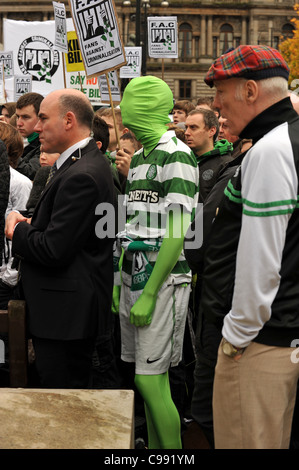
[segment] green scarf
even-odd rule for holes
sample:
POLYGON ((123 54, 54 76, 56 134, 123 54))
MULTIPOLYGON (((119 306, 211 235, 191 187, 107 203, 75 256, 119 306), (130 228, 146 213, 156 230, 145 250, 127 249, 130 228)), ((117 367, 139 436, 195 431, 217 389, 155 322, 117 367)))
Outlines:
POLYGON ((198 162, 200 162, 203 158, 215 156, 220 155, 218 156, 224 155, 233 151, 233 144, 225 139, 223 139, 216 141, 216 142, 213 150, 207 152, 200 156, 196 156, 198 162))
POLYGON ((106 155, 111 165, 112 166, 116 169, 117 168, 116 165, 116 151, 109 152, 111 151, 107 150, 106 151, 105 155, 106 155))
POLYGON ((39 136, 39 134, 35 132, 32 133, 32 134, 27 137, 28 142, 30 143, 34 140, 39 136))
POLYGON ((114 245, 113 252, 114 274, 114 285, 121 285, 120 264, 121 255, 126 251, 133 253, 132 266, 132 273, 131 296, 132 302, 135 303, 143 290, 152 272, 153 268, 148 259, 147 252, 158 252, 163 241, 159 239, 153 240, 136 240, 127 236, 125 232, 120 232, 114 245))
POLYGON ((157 145, 161 137, 168 129, 167 125, 170 121, 168 116, 173 108, 173 95, 168 85, 162 80, 153 76, 145 76, 132 79, 125 89, 122 100, 120 104, 123 125, 129 128, 135 135, 138 141, 140 141, 144 149, 144 155, 147 156, 157 145))

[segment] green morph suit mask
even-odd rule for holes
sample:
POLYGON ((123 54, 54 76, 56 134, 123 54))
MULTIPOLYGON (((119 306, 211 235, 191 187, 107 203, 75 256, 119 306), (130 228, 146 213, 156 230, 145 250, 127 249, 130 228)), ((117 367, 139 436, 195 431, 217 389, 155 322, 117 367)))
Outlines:
POLYGON ((120 105, 123 125, 132 131, 143 146, 144 150, 144 155, 147 156, 155 147, 158 143, 161 137, 168 129, 166 125, 170 120, 168 116, 173 108, 173 96, 171 91, 167 84, 162 80, 153 76, 135 77, 126 87, 120 105))

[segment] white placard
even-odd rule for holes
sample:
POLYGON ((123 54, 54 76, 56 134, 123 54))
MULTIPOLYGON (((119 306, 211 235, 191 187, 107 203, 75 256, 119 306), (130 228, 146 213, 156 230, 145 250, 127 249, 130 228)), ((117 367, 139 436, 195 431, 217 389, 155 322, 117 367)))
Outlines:
POLYGON ((140 47, 125 47, 125 52, 127 63, 128 64, 120 68, 120 78, 131 78, 138 77, 141 75, 142 55, 142 48, 140 47))
POLYGON ((17 101, 21 95, 32 91, 32 78, 29 74, 25 76, 15 76, 14 79, 14 91, 15 97, 14 101, 17 101))
MULTIPOLYGON (((64 88, 63 69, 63 63, 61 55, 54 46, 55 36, 55 21, 32 22, 4 19, 4 50, 12 49, 13 53, 14 71, 15 75, 28 75, 32 77, 32 91, 39 93, 45 96, 53 90, 64 88)), ((71 19, 69 28, 73 30, 73 24, 71 19)))
POLYGON ((149 57, 156 58, 177 58, 178 56, 177 26, 177 17, 148 17, 148 51, 149 57))
POLYGON ((85 72, 70 72, 66 74, 67 88, 77 89, 83 92, 88 98, 92 105, 98 105, 101 101, 100 91, 98 81, 99 77, 95 77, 87 78, 85 72))
POLYGON ((87 77, 101 74, 120 67, 126 64, 125 54, 118 27, 118 21, 114 5, 113 0, 69 0, 71 12, 80 46, 81 53, 87 77))
MULTIPOLYGON (((116 71, 109 71, 111 72, 107 73, 109 80, 111 94, 112 98, 112 102, 116 104, 119 104, 121 100, 121 96, 119 86, 118 80, 117 73, 116 71)), ((101 99, 102 103, 108 103, 110 102, 110 98, 108 86, 106 78, 106 73, 105 75, 101 75, 98 77, 101 99)))
POLYGON ((4 52, 6 51, 1 51, 0 54, 0 77, 2 80, 3 74, 3 70, 4 72, 4 78, 9 78, 13 76, 14 74, 13 51, 4 52))
POLYGON ((65 4, 53 1, 54 14, 55 28, 55 46, 59 51, 67 53, 68 51, 67 34, 66 15, 65 4))

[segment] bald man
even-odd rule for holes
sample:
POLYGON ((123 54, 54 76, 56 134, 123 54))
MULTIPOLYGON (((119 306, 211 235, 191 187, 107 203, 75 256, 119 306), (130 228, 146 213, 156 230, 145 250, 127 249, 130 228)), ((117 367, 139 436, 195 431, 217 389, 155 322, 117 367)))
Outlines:
POLYGON ((6 236, 12 240, 14 256, 21 258, 21 282, 28 309, 29 331, 34 343, 37 370, 42 386, 49 388, 86 388, 90 387, 92 356, 96 336, 104 333, 108 323, 113 283, 112 238, 98 238, 94 231, 99 218, 95 213, 99 203, 113 203, 113 184, 109 164, 91 136, 94 112, 87 98, 78 90, 58 90, 49 94, 42 102, 35 128, 45 152, 59 153, 56 171, 44 190, 31 220, 14 211, 7 219, 6 236))

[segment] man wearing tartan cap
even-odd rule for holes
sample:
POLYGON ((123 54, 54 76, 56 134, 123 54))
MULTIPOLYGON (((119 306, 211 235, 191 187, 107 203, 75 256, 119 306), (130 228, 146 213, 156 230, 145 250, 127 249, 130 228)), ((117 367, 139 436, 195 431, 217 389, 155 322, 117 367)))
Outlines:
POLYGON ((206 76, 205 81, 208 85, 212 87, 215 80, 223 80, 235 77, 251 78, 255 80, 279 76, 284 77, 287 81, 289 74, 289 67, 278 51, 270 47, 259 45, 261 46, 240 46, 221 56, 216 60, 210 68, 206 76))
POLYGON ((299 118, 292 105, 288 93, 288 65, 277 50, 266 46, 243 45, 221 56, 211 66, 204 80, 211 87, 216 86, 214 106, 220 109, 221 116, 226 119, 231 133, 241 138, 252 139, 253 144, 225 188, 223 199, 217 211, 205 250, 203 281, 199 313, 207 323, 216 325, 222 334, 215 372, 213 399, 213 412, 215 448, 289 448, 293 415, 299 372, 299 354, 296 348, 299 343, 299 228, 298 192, 299 170, 299 118))

